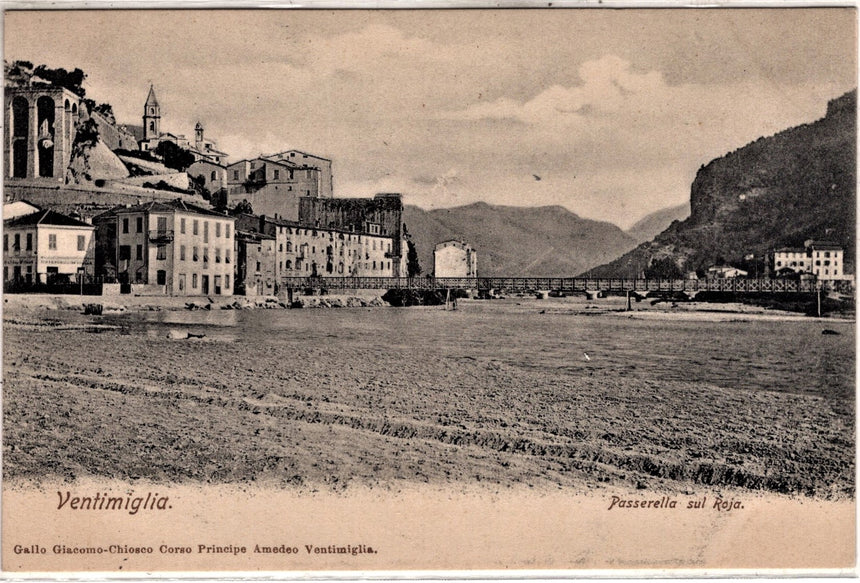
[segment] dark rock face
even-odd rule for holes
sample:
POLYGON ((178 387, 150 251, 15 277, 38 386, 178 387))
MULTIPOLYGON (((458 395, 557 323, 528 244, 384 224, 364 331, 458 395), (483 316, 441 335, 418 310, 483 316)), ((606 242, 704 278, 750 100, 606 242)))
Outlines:
POLYGON ((756 267, 745 263, 744 257, 753 254, 763 270, 766 252, 782 246, 801 246, 806 239, 827 239, 845 247, 846 270, 853 273, 855 258, 856 159, 856 89, 828 103, 827 116, 815 122, 788 129, 769 138, 761 138, 700 168, 691 188, 691 216, 684 221, 674 223, 652 240, 610 263, 593 270, 597 276, 629 276, 638 269, 644 269, 654 259, 672 257, 685 271, 698 270, 720 261, 744 267, 756 267))

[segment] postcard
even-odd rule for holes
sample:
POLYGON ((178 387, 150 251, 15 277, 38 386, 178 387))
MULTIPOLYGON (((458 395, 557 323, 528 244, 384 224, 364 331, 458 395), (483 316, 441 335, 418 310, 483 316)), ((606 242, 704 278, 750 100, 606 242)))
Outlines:
POLYGON ((853 5, 829 8, 301 10, 5 10, 4 19, 2 570, 7 574, 132 573, 496 573, 738 573, 851 574, 856 566, 856 224, 857 12, 853 5))

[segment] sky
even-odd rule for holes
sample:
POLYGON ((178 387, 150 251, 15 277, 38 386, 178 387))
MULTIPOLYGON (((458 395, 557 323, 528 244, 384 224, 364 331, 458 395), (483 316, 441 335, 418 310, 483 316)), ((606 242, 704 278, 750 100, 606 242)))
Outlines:
POLYGON ((582 216, 628 227, 648 213, 688 201, 692 182, 699 167, 762 136, 823 117, 827 101, 857 86, 857 14, 853 8, 807 9, 620 9, 436 10, 9 11, 4 14, 4 58, 86 71, 86 96, 112 105, 119 123, 140 124, 150 82, 161 104, 162 130, 192 136, 197 121, 232 161, 294 148, 333 159, 335 197, 371 196, 377 192, 401 192, 405 202, 428 209, 458 206, 478 201, 513 206, 560 205, 582 216))

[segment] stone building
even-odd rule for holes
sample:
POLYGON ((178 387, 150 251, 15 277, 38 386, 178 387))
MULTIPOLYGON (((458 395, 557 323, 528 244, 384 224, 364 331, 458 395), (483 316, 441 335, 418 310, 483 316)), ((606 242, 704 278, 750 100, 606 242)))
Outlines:
POLYGON ((392 237, 364 232, 314 228, 291 221, 264 216, 238 215, 237 226, 244 231, 263 233, 275 237, 276 269, 278 282, 284 277, 304 277, 319 276, 342 277, 350 276, 363 277, 390 277, 405 271, 405 266, 396 263, 392 251, 396 244, 392 237))
POLYGON ((48 183, 64 183, 67 168, 70 162, 81 105, 80 98, 72 92, 62 87, 39 83, 27 86, 5 88, 5 110, 4 155, 6 162, 6 179, 11 181, 24 180, 48 183))
POLYGON ((227 168, 223 165, 219 163, 206 160, 199 160, 186 169, 188 176, 201 182, 203 186, 211 195, 215 195, 225 188, 227 183, 227 168))
POLYGON ((235 218, 178 200, 166 201, 154 201, 132 206, 117 207, 92 219, 97 228, 96 265, 97 274, 109 277, 114 275, 121 284, 129 285, 135 293, 174 295, 233 295, 235 218))
POLYGON ((434 250, 434 277, 477 277, 477 255, 473 248, 465 242, 456 240, 451 240, 437 244, 434 250))
POLYGON ((299 224, 317 229, 330 229, 345 233, 363 233, 389 239, 392 243, 386 259, 392 262, 392 277, 406 276, 405 243, 402 223, 403 207, 402 198, 399 193, 380 193, 371 198, 301 198, 299 206, 299 224))
POLYGON ((248 296, 276 295, 277 291, 277 260, 274 236, 262 233, 237 230, 235 236, 235 293, 248 296))
POLYGON ((22 214, 4 221, 3 248, 4 283, 28 284, 39 283, 55 283, 75 281, 79 274, 92 275, 94 270, 94 226, 50 210, 38 210, 31 213, 22 214))
POLYGON ((333 198, 333 183, 332 160, 297 150, 288 150, 283 152, 278 153, 267 156, 265 158, 273 161, 288 162, 299 167, 306 167, 318 170, 317 177, 318 181, 317 194, 319 198, 333 198))
POLYGON ((321 173, 318 168, 295 163, 288 160, 277 160, 266 156, 230 164, 226 169, 226 188, 221 197, 219 203, 231 209, 244 200, 250 203, 254 213, 280 217, 292 221, 297 221, 299 213, 299 201, 301 197, 317 198, 320 194, 321 173))

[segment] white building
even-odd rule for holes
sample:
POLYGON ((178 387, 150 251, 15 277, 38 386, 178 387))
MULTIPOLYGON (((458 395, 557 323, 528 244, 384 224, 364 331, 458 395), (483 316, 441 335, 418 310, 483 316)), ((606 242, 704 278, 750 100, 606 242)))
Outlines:
POLYGON ((4 269, 4 281, 20 284, 74 282, 80 272, 92 275, 94 254, 94 226, 50 210, 40 210, 36 212, 21 215, 4 221, 3 247, 4 269))
POLYGON ((742 270, 737 268, 725 265, 716 265, 708 268, 708 278, 716 278, 720 279, 727 278, 736 278, 745 277, 748 275, 747 271, 742 270))
POLYGON ((472 247, 463 241, 451 240, 437 244, 434 250, 434 277, 477 277, 477 258, 476 253, 472 247))
POLYGON ((807 240, 804 248, 781 248, 774 252, 773 263, 774 271, 777 275, 792 272, 799 274, 811 274, 822 280, 836 280, 851 279, 844 272, 844 264, 843 260, 844 252, 842 247, 831 242, 807 240))

